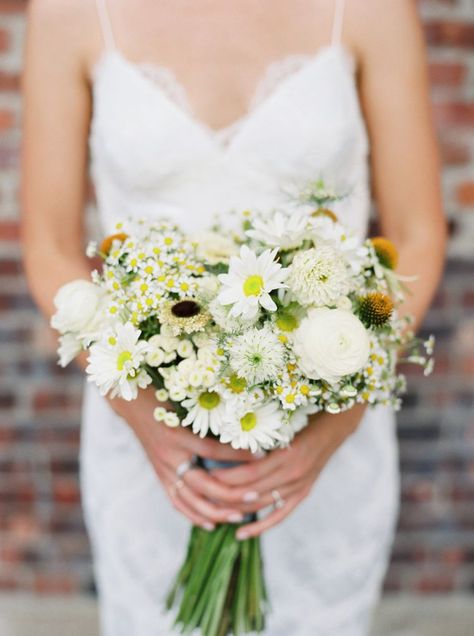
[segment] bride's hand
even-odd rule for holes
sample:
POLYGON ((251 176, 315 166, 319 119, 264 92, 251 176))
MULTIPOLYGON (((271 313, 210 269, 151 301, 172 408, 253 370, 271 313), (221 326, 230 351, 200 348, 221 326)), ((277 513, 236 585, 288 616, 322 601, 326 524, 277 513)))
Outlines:
POLYGON ((255 512, 276 503, 274 510, 264 518, 242 526, 237 533, 237 538, 242 539, 259 535, 283 520, 308 496, 316 479, 334 452, 357 427, 365 409, 365 405, 358 405, 347 411, 335 416, 327 413, 315 415, 307 427, 297 435, 289 448, 270 452, 267 457, 249 465, 212 471, 212 475, 228 486, 242 486, 255 492, 258 497, 252 504, 246 504, 243 510, 247 512, 255 512))
POLYGON ((176 473, 177 467, 190 460, 196 455, 213 460, 248 462, 256 459, 250 452, 233 450, 229 445, 225 445, 211 439, 202 439, 184 427, 170 428, 153 420, 153 410, 159 405, 154 394, 154 389, 150 388, 139 392, 138 398, 130 403, 117 398, 108 401, 119 416, 126 420, 136 434, 166 491, 174 507, 187 517, 192 523, 211 531, 216 523, 229 522, 236 523, 242 520, 242 503, 248 488, 235 488, 222 483, 202 469, 194 467, 186 472, 180 480, 176 473))

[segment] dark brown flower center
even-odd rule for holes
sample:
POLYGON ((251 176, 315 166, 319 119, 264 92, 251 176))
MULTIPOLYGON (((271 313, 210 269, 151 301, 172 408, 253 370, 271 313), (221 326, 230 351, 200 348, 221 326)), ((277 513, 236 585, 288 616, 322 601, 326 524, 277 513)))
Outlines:
POLYGON ((196 302, 192 300, 182 300, 173 305, 171 309, 171 313, 175 316, 179 318, 188 318, 193 317, 199 314, 201 310, 200 305, 196 302))

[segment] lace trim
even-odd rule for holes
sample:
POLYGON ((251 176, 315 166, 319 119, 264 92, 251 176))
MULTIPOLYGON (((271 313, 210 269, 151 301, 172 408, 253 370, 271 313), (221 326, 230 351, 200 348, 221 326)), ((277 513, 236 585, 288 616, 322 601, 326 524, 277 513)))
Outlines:
POLYGON ((133 64, 144 77, 155 85, 172 101, 179 107, 184 110, 189 114, 193 114, 193 110, 190 105, 187 93, 184 87, 177 79, 174 73, 170 69, 150 63, 138 63, 133 64))

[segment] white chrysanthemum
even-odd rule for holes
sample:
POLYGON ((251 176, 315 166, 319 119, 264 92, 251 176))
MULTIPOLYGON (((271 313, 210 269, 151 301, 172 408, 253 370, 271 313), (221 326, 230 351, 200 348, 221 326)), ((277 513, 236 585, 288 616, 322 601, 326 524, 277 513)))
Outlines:
POLYGON ((246 379, 249 385, 256 384, 273 379, 280 373, 284 363, 284 348, 277 336, 269 328, 265 327, 261 329, 254 328, 235 338, 230 351, 230 365, 239 377, 246 379))
POLYGON ((214 435, 219 435, 225 411, 225 404, 220 394, 216 391, 204 391, 196 395, 183 401, 182 405, 189 411, 182 422, 182 426, 187 426, 192 425, 193 433, 198 434, 201 438, 205 437, 210 429, 214 435))
POLYGON ((310 230, 309 235, 316 247, 327 245, 342 252, 344 259, 355 274, 359 273, 368 255, 368 250, 366 246, 361 244, 359 237, 349 231, 342 225, 325 216, 318 216, 310 218, 310 230))
POLYGON ((222 290, 218 296, 219 302, 223 305, 232 305, 230 312, 232 316, 241 316, 245 319, 251 319, 257 315, 260 306, 269 311, 275 311, 277 307, 270 295, 272 291, 285 287, 284 282, 287 272, 279 263, 275 261, 276 251, 266 250, 259 256, 243 244, 240 251, 240 255, 231 257, 228 273, 219 275, 219 279, 222 284, 222 290))
POLYGON ((253 229, 247 230, 246 234, 252 238, 261 242, 270 247, 275 247, 286 250, 298 247, 307 236, 308 216, 307 212, 292 210, 289 212, 276 211, 273 215, 262 218, 256 218, 252 221, 253 229))
POLYGON ((224 332, 232 334, 234 333, 238 333, 253 326, 258 316, 256 314, 253 319, 247 320, 240 316, 235 316, 231 315, 230 307, 221 304, 217 298, 209 305, 209 311, 214 321, 224 332))
POLYGON ((342 296, 347 295, 350 289, 348 272, 345 263, 333 248, 324 245, 318 248, 314 248, 297 253, 292 262, 287 280, 288 287, 297 301, 304 306, 319 306, 332 305, 342 296))
POLYGON ((148 349, 147 341, 139 340, 140 332, 129 323, 123 325, 119 324, 99 341, 91 346, 86 370, 88 374, 88 381, 93 382, 98 386, 101 394, 105 395, 110 393, 111 397, 119 396, 126 400, 134 400, 137 396, 138 388, 144 388, 151 383, 151 378, 141 367, 148 349))
POLYGON ((247 404, 243 402, 236 401, 228 404, 220 438, 221 443, 230 443, 234 449, 249 449, 254 453, 260 450, 269 450, 277 446, 280 441, 286 441, 280 430, 284 425, 278 402, 272 401, 259 405, 247 404))

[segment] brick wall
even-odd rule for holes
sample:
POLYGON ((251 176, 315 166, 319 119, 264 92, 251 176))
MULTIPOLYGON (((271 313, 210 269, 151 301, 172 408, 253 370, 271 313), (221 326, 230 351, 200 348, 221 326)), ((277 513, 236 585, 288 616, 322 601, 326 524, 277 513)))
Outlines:
MULTIPOLYGON (((399 419, 399 430, 403 484, 403 504, 393 560, 386 582, 387 590, 431 592, 474 589, 474 398, 472 388, 474 373, 474 167, 474 0, 425 0, 420 3, 428 41, 435 108, 444 159, 444 187, 446 207, 452 226, 449 263, 439 292, 424 329, 438 335, 437 368, 429 382, 418 375, 412 375, 405 408, 399 419)), ((18 91, 24 21, 22 0, 0 0, 0 457, 0 590, 31 590, 39 592, 74 592, 90 590, 92 584, 89 551, 81 516, 77 474, 78 430, 81 377, 72 367, 63 372, 56 365, 53 339, 29 298, 21 269, 18 239, 18 159, 20 102, 18 91)))

